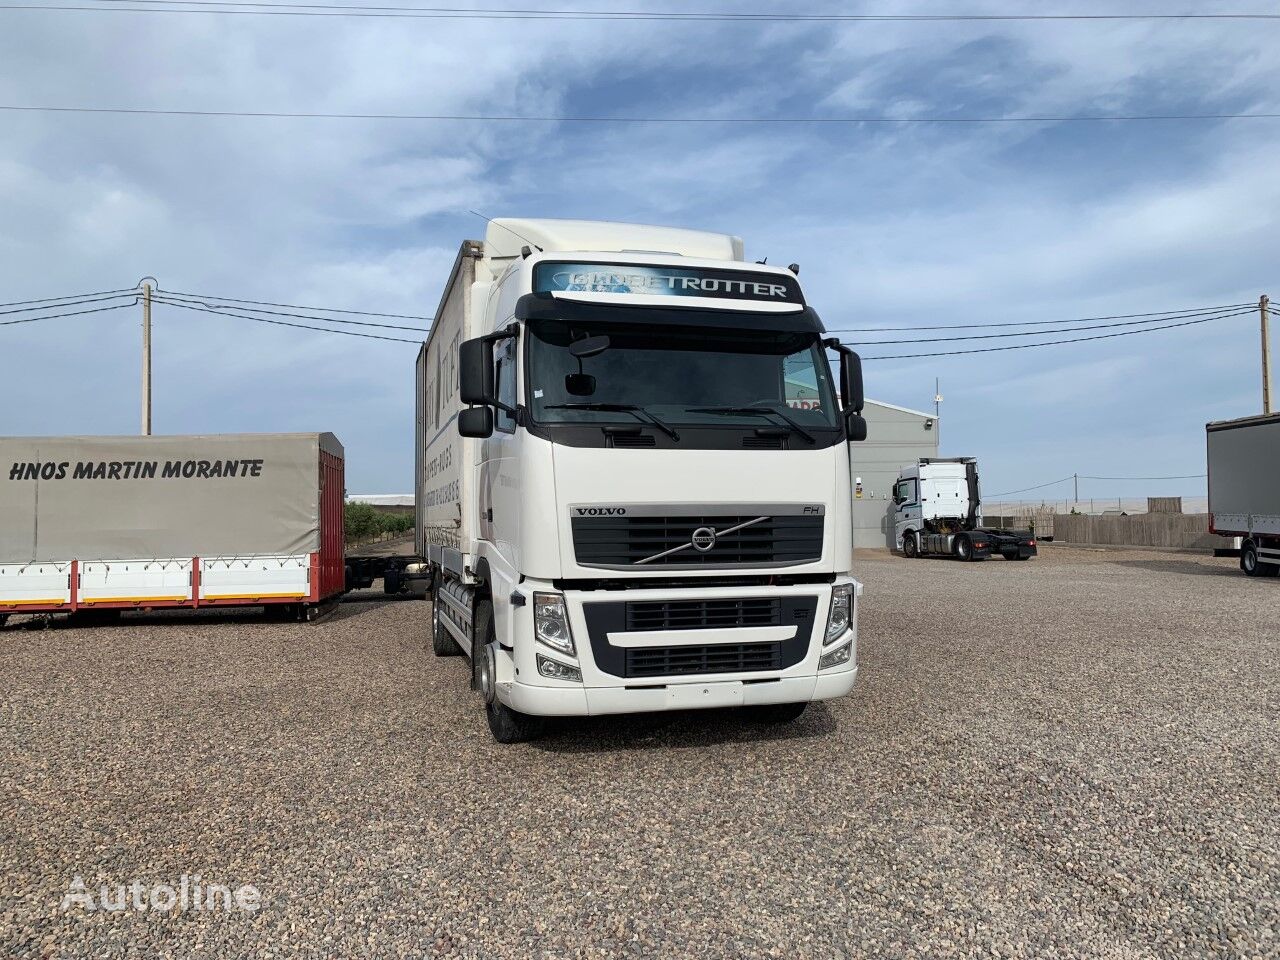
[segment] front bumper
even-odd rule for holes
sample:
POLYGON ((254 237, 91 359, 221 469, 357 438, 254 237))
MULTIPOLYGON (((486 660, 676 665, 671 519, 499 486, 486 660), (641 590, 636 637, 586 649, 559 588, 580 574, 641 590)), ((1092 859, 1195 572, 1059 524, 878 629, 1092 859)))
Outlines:
MULTIPOLYGON (((861 584, 843 577, 841 581, 855 584, 851 627, 835 643, 823 645, 832 589, 830 584, 808 584, 783 587, 648 589, 617 591, 565 591, 564 596, 578 655, 572 658, 533 642, 528 606, 518 609, 511 622, 512 636, 498 669, 497 697, 517 712, 545 716, 580 716, 748 706, 815 701, 845 696, 853 689, 857 674, 857 611, 861 584), (801 650, 797 646, 778 668, 743 672, 624 675, 615 654, 644 641, 644 633, 606 632, 609 642, 602 643, 602 613, 608 605, 653 601, 757 599, 765 595, 795 609, 812 603, 817 613, 801 650), (535 669, 538 652, 582 671, 582 682, 546 678, 535 669), (820 657, 847 644, 853 649, 848 661, 819 670, 820 657)), ((749 642, 750 630, 708 628, 695 631, 668 631, 661 643, 695 643, 711 647, 749 642)), ((542 590, 540 586, 526 580, 521 590, 542 590)))
POLYGON ((625 686, 599 687, 554 688, 515 682, 499 689, 499 697, 517 712, 541 716, 587 716, 760 705, 833 699, 849 694, 855 683, 858 670, 855 666, 849 669, 824 671, 821 675, 783 678, 765 682, 721 681, 709 679, 698 681, 681 678, 664 686, 629 688, 625 686))

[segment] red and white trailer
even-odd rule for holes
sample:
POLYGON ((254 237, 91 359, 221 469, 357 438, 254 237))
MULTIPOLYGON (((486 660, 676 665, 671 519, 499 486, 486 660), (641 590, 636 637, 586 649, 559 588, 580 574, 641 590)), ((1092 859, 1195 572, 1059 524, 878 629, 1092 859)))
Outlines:
POLYGON ((10 614, 102 610, 290 605, 300 614, 340 595, 345 589, 343 513, 344 448, 332 433, 183 436, 0 438, 0 620, 10 614))

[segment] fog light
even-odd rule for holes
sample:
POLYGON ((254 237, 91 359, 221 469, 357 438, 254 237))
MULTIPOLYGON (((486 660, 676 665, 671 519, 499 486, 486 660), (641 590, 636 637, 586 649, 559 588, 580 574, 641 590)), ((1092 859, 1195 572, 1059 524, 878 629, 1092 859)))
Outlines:
POLYGON ((539 654, 537 654, 537 664, 539 672, 542 676, 554 679, 575 682, 581 682, 582 678, 580 669, 563 664, 539 654))
POLYGON ((819 662, 819 670, 826 669, 838 665, 849 662, 852 656, 853 642, 851 640, 841 646, 822 655, 819 662))

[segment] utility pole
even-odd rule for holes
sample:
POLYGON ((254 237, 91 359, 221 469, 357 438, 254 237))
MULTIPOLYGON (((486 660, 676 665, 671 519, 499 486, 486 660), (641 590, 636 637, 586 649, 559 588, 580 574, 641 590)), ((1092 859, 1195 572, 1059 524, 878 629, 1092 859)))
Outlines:
POLYGON ((1261 324, 1262 368, 1263 410, 1264 416, 1272 413, 1271 394, 1270 350, 1269 325, 1269 298, 1264 293, 1259 300, 1259 308, 1261 324))
POLYGON ((1074 488, 1074 500, 1077 505, 1079 501, 1078 484, 1078 474, 1073 474, 1074 488))
POLYGON ((940 390, 940 378, 935 377, 935 395, 934 399, 935 407, 935 417, 934 421, 937 441, 940 455, 941 451, 940 405, 943 400, 940 390))
POLYGON ((150 436, 152 432, 152 382, 151 303, 152 288, 150 281, 144 281, 142 285, 143 328, 142 345, 142 392, 141 415, 141 435, 150 436))

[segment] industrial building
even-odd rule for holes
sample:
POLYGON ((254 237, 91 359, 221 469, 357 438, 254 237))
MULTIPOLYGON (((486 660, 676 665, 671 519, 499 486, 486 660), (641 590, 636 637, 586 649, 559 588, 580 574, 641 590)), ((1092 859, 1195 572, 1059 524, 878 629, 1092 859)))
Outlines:
POLYGON ((935 415, 868 399, 863 413, 868 423, 868 437, 865 442, 849 445, 854 485, 852 512, 855 548, 892 547, 893 537, 892 510, 892 490, 901 467, 919 459, 939 456, 938 431, 935 415))

